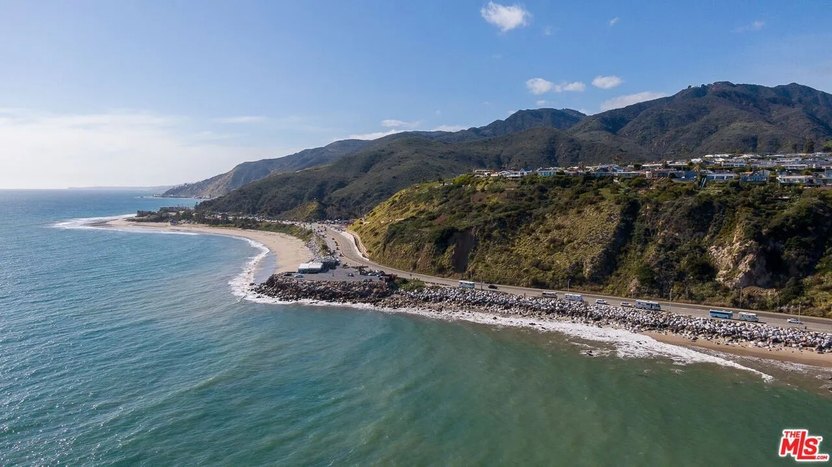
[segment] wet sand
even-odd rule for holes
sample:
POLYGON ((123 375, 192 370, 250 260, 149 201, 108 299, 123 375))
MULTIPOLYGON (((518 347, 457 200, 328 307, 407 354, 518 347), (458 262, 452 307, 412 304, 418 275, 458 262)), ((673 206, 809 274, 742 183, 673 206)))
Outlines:
POLYGON ((802 350, 794 348, 782 347, 769 348, 765 347, 758 347, 747 343, 741 344, 724 342, 717 340, 698 339, 695 341, 676 334, 653 331, 642 332, 660 342, 696 349, 706 349, 741 356, 773 360, 784 362, 790 362, 825 368, 832 368, 832 353, 820 354, 810 350, 802 350))

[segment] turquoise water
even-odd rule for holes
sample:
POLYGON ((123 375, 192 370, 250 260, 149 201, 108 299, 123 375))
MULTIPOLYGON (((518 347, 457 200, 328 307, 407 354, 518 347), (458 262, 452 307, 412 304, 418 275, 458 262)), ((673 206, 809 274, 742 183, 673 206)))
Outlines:
POLYGON ((564 336, 344 308, 270 305, 239 301, 229 285, 257 250, 246 242, 224 237, 147 234, 55 228, 53 224, 75 218, 117 215, 171 204, 170 200, 140 198, 140 193, 61 191, 28 192, 0 191, 0 465, 33 464, 250 464, 655 465, 786 465, 794 462, 776 458, 780 430, 801 426, 826 437, 821 451, 832 452, 832 398, 781 383, 768 383, 751 372, 711 364, 675 365, 666 359, 585 356, 564 336))

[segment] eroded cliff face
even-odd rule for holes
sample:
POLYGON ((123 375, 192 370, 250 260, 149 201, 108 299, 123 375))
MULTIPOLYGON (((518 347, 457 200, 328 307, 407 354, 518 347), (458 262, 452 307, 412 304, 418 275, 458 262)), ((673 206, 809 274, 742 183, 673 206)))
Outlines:
POLYGON ((766 260, 761 247, 758 243, 751 239, 746 238, 741 229, 736 229, 729 242, 712 245, 707 249, 717 270, 716 281, 730 289, 743 288, 753 286, 766 288, 771 285, 772 277, 766 265, 766 260))

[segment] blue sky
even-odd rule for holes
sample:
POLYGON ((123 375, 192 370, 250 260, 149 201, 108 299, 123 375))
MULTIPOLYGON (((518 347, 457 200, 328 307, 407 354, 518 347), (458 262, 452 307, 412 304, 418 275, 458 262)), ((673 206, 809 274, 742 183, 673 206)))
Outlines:
POLYGON ((0 1, 0 188, 169 184, 196 180, 227 170, 240 161, 278 156, 352 136, 370 137, 398 130, 477 127, 523 108, 574 108, 590 114, 643 99, 672 94, 685 87, 722 80, 770 85, 796 82, 832 92, 832 34, 824 21, 832 10, 830 1, 772 2, 633 2, 333 1, 0 1))

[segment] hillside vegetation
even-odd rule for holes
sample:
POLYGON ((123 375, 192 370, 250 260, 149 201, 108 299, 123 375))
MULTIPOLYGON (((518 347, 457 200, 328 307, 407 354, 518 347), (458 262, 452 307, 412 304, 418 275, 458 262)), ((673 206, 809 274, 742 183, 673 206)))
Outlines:
POLYGON ((499 120, 487 126, 455 132, 407 132, 381 138, 346 155, 295 173, 275 173, 246 185, 220 198, 203 203, 199 209, 299 219, 352 218, 364 215, 379 202, 411 184, 452 177, 479 168, 530 168, 616 162, 629 162, 698 156, 711 152, 788 152, 822 146, 832 139, 832 95, 796 84, 771 87, 720 82, 686 89, 673 96, 640 103, 590 116, 571 110, 540 109, 519 111, 505 120, 499 120))
POLYGON ((395 194, 353 225, 373 259, 392 266, 451 277, 468 278, 480 281, 548 288, 572 287, 624 296, 650 297, 709 303, 765 309, 791 310, 801 306, 804 313, 832 316, 832 191, 785 189, 774 185, 750 186, 733 183, 699 189, 693 184, 637 179, 619 183, 606 179, 567 177, 528 177, 521 180, 481 179, 466 175, 449 182, 422 183, 395 194))

